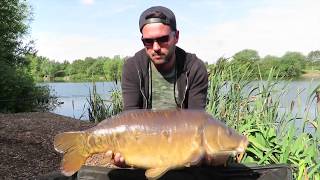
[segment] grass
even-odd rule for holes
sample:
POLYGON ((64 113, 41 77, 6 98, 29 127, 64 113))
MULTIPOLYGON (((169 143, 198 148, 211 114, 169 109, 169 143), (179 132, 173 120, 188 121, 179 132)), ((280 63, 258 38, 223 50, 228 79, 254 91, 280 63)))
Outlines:
MULTIPOLYGON (((242 161, 243 163, 248 164, 252 163, 261 165, 285 163, 291 165, 293 169, 295 179, 311 179, 320 180, 320 148, 319 144, 320 140, 320 116, 312 119, 308 116, 310 109, 306 108, 304 112, 300 115, 294 114, 289 107, 283 114, 279 112, 280 103, 279 101, 280 97, 285 95, 286 87, 279 88, 278 84, 280 80, 271 80, 271 77, 277 77, 275 72, 271 70, 269 75, 269 79, 265 81, 259 80, 252 85, 247 79, 251 79, 251 73, 245 64, 243 67, 235 67, 231 64, 226 63, 222 63, 215 66, 211 71, 209 86, 207 111, 215 117, 225 121, 227 125, 234 128, 238 131, 247 135, 250 143, 242 161), (296 126, 296 121, 303 121, 302 131, 296 126), (310 124, 314 127, 312 132, 306 131, 306 124, 310 124)), ((309 99, 309 104, 314 101, 316 90, 311 91, 309 99)), ((293 102, 291 104, 298 104, 293 102)))
POLYGON ((122 97, 120 89, 119 90, 115 84, 114 88, 107 94, 110 94, 110 99, 108 100, 103 100, 101 96, 97 93, 95 84, 93 81, 93 87, 92 92, 89 88, 89 95, 90 95, 87 101, 89 105, 88 109, 89 121, 97 123, 105 119, 117 114, 122 111, 122 106, 123 108, 122 101, 122 97))

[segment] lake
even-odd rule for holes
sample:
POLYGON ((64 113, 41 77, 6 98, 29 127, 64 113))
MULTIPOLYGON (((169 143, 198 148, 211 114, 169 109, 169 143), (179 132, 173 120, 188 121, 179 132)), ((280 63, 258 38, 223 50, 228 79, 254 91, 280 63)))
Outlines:
MULTIPOLYGON (((63 103, 52 111, 54 113, 83 120, 88 120, 88 109, 87 111, 88 105, 87 99, 89 96, 89 90, 93 90, 93 86, 91 82, 78 82, 80 83, 72 82, 55 82, 53 83, 41 83, 49 86, 51 93, 57 96, 59 101, 63 103)), ((102 98, 106 100, 109 99, 109 95, 112 90, 116 88, 121 88, 113 82, 95 82, 96 86, 97 92, 102 98)))
MULTIPOLYGON (((77 119, 88 120, 88 115, 87 111, 88 105, 87 99, 89 96, 89 89, 93 90, 92 89, 92 82, 82 82, 78 83, 70 82, 60 82, 56 83, 41 83, 47 85, 51 88, 51 93, 57 96, 59 101, 64 102, 52 112, 54 113, 75 118, 77 119)), ((286 91, 284 95, 280 97, 280 111, 284 111, 291 106, 293 101, 294 106, 293 111, 299 115, 304 114, 306 107, 309 112, 308 116, 311 118, 315 118, 317 116, 316 105, 316 98, 308 102, 308 99, 312 91, 320 84, 320 80, 313 81, 309 80, 303 80, 299 81, 293 81, 289 83, 285 81, 281 82, 276 86, 282 87, 287 84, 286 91)), ((96 82, 97 92, 101 95, 103 99, 109 99, 109 93, 112 89, 117 88, 121 88, 112 82, 96 82)), ((277 97, 275 92, 272 97, 277 97)))

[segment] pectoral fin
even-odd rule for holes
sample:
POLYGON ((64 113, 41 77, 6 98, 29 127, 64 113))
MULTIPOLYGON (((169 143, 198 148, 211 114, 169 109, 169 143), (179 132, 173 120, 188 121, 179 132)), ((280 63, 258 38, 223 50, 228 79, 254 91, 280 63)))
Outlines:
POLYGON ((168 167, 156 167, 158 168, 153 168, 146 170, 145 175, 149 180, 153 179, 151 180, 157 179, 159 178, 167 172, 170 168, 168 167))
POLYGON ((197 149, 191 154, 190 159, 191 160, 189 164, 186 165, 189 165, 185 167, 190 167, 190 165, 198 165, 203 158, 205 154, 205 153, 204 149, 200 148, 197 149))

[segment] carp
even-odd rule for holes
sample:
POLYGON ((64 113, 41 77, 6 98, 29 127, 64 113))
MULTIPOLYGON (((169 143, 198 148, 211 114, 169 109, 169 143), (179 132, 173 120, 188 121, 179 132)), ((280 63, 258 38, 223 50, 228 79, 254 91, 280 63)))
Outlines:
POLYGON ((54 147, 56 151, 64 154, 61 164, 61 170, 64 175, 71 176, 76 172, 85 164, 87 159, 96 154, 104 153, 110 150, 113 152, 119 152, 124 158, 127 165, 133 167, 146 169, 145 175, 149 179, 156 179, 160 177, 169 170, 177 168, 186 167, 197 164, 206 157, 210 157, 215 165, 222 165, 226 163, 227 159, 230 155, 236 155, 244 152, 248 144, 247 138, 243 135, 237 133, 234 129, 230 128, 204 111, 194 110, 133 110, 123 112, 118 115, 108 119, 104 120, 94 127, 84 131, 58 133, 54 139, 54 147))

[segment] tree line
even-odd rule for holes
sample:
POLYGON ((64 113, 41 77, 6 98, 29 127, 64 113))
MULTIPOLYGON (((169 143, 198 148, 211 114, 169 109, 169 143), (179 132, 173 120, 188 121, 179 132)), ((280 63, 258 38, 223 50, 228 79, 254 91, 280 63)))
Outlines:
POLYGON ((121 75, 123 63, 125 58, 121 58, 121 57, 117 55, 112 58, 106 57, 99 57, 97 58, 87 57, 84 59, 77 59, 71 63, 67 61, 60 63, 50 59, 46 57, 40 56, 30 55, 27 57, 29 64, 28 68, 31 74, 35 80, 40 81, 46 80, 53 81, 86 81, 90 80, 99 81, 117 81, 121 79, 121 75))
POLYGON ((242 70, 241 74, 246 73, 246 71, 250 71, 252 74, 252 78, 256 78, 263 79, 268 78, 271 68, 275 72, 271 74, 274 76, 290 79, 291 78, 299 78, 302 74, 310 72, 318 72, 320 75, 320 50, 311 51, 306 56, 299 52, 286 52, 283 56, 279 57, 277 56, 267 55, 264 57, 260 57, 257 51, 252 49, 245 49, 236 53, 230 58, 221 58, 215 63, 217 64, 208 65, 208 68, 211 69, 216 66, 220 66, 224 64, 232 64, 237 65, 235 67, 247 67, 245 68, 241 68, 242 70))
MULTIPOLYGON (((67 61, 60 63, 43 56, 28 56, 27 58, 31 75, 38 81, 48 80, 55 81, 86 81, 90 80, 101 81, 118 81, 121 79, 122 67, 124 62, 127 57, 123 58, 119 56, 114 56, 113 58, 105 57, 100 57, 96 58, 88 57, 84 59, 80 59, 76 60, 71 63, 67 61)), ((285 78, 299 78, 304 73, 312 71, 320 71, 320 50, 311 51, 306 56, 299 52, 286 52, 283 56, 279 57, 270 55, 266 55, 265 57, 260 57, 257 51, 252 49, 245 49, 236 53, 230 58, 221 58, 214 64, 206 64, 209 72, 213 67, 222 63, 231 63, 237 65, 232 67, 237 67, 246 66, 246 71, 252 71, 253 77, 263 78, 267 78, 271 69, 275 69, 273 75, 285 78)))

